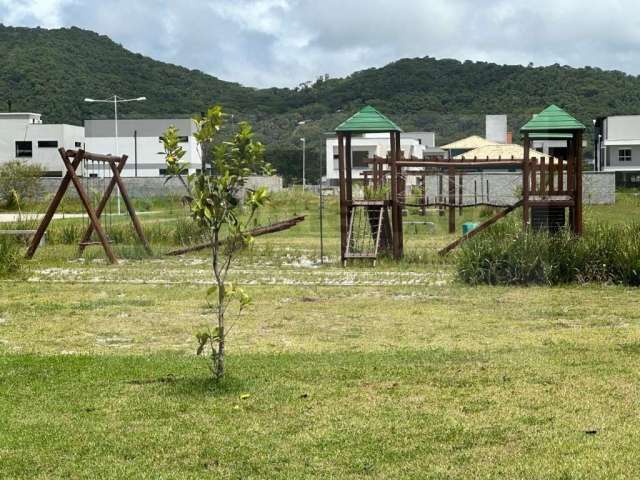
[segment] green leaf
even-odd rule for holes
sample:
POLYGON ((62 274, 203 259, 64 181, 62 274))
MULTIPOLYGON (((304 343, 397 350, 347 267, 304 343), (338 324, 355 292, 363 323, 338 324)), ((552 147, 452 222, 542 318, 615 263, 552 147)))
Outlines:
POLYGON ((217 294, 218 290, 218 286, 216 285, 209 288, 206 293, 206 297, 208 298, 215 294, 217 294))
POLYGON ((196 335, 196 337, 198 341, 198 347, 196 353, 199 357, 202 354, 207 343, 211 338, 210 334, 206 332, 204 332, 196 335))

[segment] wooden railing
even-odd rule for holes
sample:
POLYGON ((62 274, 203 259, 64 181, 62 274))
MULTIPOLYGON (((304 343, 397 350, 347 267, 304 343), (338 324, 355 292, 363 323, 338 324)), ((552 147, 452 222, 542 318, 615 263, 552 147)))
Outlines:
POLYGON ((543 157, 539 158, 531 158, 529 168, 529 183, 530 187, 529 191, 529 195, 542 196, 567 195, 573 194, 574 189, 574 185, 566 180, 573 178, 572 171, 572 163, 561 160, 551 157, 543 157))

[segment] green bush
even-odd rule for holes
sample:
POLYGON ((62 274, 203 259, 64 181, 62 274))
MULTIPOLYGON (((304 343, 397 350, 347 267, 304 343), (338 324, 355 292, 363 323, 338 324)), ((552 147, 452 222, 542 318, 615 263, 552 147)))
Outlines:
POLYGON ((42 168, 36 165, 30 165, 22 161, 14 160, 0 166, 0 203, 9 208, 19 208, 19 202, 36 199, 41 190, 41 184, 42 168))
POLYGON ((19 242, 15 238, 11 237, 0 236, 0 278, 12 275, 20 271, 23 263, 23 258, 21 254, 19 242))
POLYGON ((577 237, 566 230, 554 235, 543 232, 523 232, 514 221, 498 224, 463 245, 456 259, 458 277, 465 282, 471 284, 512 285, 544 284, 551 285, 571 283, 614 283, 640 287, 640 224, 622 225, 588 225, 583 237, 577 237))

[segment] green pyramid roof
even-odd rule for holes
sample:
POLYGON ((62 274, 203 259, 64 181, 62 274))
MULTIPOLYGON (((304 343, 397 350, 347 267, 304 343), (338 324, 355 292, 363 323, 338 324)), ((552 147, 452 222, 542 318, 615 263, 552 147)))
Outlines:
POLYGON ((555 105, 551 105, 539 114, 535 116, 525 125, 521 129, 522 132, 549 132, 575 130, 584 130, 587 128, 580 122, 563 110, 555 105))
POLYGON ((366 106, 361 110, 336 128, 336 132, 367 133, 381 132, 402 131, 396 124, 371 106, 366 106))

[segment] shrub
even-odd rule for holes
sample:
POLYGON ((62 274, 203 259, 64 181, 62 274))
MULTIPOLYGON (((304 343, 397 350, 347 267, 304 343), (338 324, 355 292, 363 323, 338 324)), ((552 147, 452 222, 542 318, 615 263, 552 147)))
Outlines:
POLYGON ((640 286, 640 224, 622 225, 589 225, 584 236, 576 237, 566 230, 554 235, 543 232, 523 232, 513 221, 498 224, 463 245, 456 259, 458 278, 470 284, 489 284, 493 285, 518 284, 544 284, 553 285, 571 283, 607 282, 635 286, 640 286))
POLYGON ((0 202, 5 206, 11 208, 18 207, 17 202, 19 201, 32 200, 36 198, 41 190, 41 184, 40 179, 42 175, 42 170, 40 166, 28 164, 22 161, 16 160, 0 166, 0 202))

